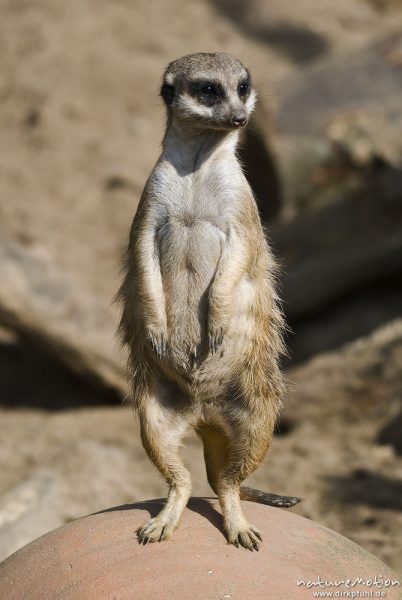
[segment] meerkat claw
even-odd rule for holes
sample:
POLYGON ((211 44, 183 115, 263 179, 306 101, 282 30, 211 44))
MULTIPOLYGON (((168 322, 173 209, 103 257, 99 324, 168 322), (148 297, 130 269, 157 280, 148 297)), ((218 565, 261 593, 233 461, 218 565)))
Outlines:
POLYGON ((165 338, 163 335, 159 335, 159 336, 155 334, 150 332, 148 335, 148 340, 150 343, 152 349, 155 353, 159 359, 166 354, 167 347, 167 343, 165 338))
POLYGON ((210 333, 209 336, 209 347, 211 354, 215 354, 218 350, 218 348, 222 345, 224 338, 224 333, 222 327, 218 330, 210 333))

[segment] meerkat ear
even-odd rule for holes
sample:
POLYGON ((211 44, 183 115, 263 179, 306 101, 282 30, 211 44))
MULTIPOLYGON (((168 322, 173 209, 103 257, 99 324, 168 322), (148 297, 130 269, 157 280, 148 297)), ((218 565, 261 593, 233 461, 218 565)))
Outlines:
POLYGON ((164 82, 161 88, 160 94, 161 96, 164 100, 167 105, 171 105, 173 101, 175 93, 175 91, 174 86, 165 82, 164 82))

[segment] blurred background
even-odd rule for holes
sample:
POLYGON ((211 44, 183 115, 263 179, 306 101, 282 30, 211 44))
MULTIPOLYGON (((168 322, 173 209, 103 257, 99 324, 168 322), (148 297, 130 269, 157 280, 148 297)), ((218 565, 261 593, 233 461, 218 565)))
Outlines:
MULTIPOLYGON (((194 2, 131 0, 0 0, 0 559, 48 530, 70 520, 110 506, 166 495, 165 484, 146 458, 129 403, 122 404, 127 392, 123 355, 114 336, 118 314, 112 301, 120 280, 120 259, 142 188, 159 152, 165 114, 158 94, 162 72, 169 60, 194 51, 229 51, 249 66, 260 97, 255 116, 242 142, 241 157, 274 250, 281 263, 281 292, 289 328, 289 358, 284 361, 291 387, 269 458, 249 482, 267 491, 302 496, 305 500, 294 510, 349 537, 398 570, 402 569, 402 6, 401 0, 300 0, 291 4, 278 0, 199 0, 194 2)), ((206 481, 201 449, 196 439, 190 438, 185 453, 194 481, 194 495, 212 495, 206 481)))

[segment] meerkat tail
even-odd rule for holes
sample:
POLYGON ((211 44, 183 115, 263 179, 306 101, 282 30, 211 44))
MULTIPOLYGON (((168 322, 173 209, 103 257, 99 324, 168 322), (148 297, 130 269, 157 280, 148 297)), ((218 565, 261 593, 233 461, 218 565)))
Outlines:
POLYGON ((272 506, 281 507, 291 507, 303 500, 298 497, 293 497, 283 496, 271 493, 264 492, 250 487, 244 486, 240 486, 240 498, 244 500, 256 502, 272 506))

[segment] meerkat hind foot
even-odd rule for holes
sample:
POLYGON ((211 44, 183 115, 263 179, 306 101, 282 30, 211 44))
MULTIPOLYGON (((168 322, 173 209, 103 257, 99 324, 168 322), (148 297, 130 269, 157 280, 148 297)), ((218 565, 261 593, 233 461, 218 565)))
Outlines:
POLYGON ((262 535, 260 531, 254 526, 248 523, 244 527, 236 528, 229 530, 227 534, 228 538, 228 542, 236 546, 237 548, 241 546, 251 551, 256 550, 257 552, 262 541, 262 535))

